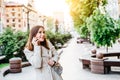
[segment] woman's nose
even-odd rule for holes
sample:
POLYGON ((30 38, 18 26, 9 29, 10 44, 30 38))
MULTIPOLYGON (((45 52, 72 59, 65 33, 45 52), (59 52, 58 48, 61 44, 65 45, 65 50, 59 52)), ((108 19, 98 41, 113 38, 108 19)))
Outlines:
POLYGON ((41 35, 45 35, 43 32, 41 35))

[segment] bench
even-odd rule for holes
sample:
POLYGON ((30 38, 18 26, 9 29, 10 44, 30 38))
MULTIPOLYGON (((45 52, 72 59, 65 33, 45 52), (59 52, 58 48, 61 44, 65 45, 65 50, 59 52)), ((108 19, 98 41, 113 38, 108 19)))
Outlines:
POLYGON ((111 66, 116 66, 120 67, 120 58, 119 60, 120 56, 119 58, 120 54, 119 52, 114 52, 112 53, 105 53, 103 54, 104 58, 100 60, 96 58, 96 55, 87 55, 83 56, 80 60, 82 62, 83 68, 83 69, 87 68, 91 69, 92 72, 97 73, 104 73, 105 74, 110 72, 111 70, 111 66), (108 57, 112 57, 116 57, 114 56, 118 57, 113 59, 108 57), (98 68, 95 67, 96 65, 97 67, 98 68))
POLYGON ((111 71, 111 67, 115 66, 116 67, 120 67, 120 59, 106 59, 108 60, 104 60, 104 73, 109 73, 111 71))
POLYGON ((82 38, 78 37, 77 39, 77 43, 89 42, 90 42, 90 39, 88 38, 82 38))
POLYGON ((0 63, 2 63, 2 60, 5 59, 6 56, 2 55, 1 57, 0 55, 0 63))
POLYGON ((82 58, 78 58, 80 59, 78 60, 82 62, 83 69, 88 68, 90 69, 90 63, 91 55, 83 55, 82 58))
POLYGON ((120 52, 112 52, 110 53, 104 53, 103 56, 106 57, 111 57, 116 56, 119 60, 120 56, 120 52))
POLYGON ((6 56, 0 56, 0 60, 4 59, 6 56))

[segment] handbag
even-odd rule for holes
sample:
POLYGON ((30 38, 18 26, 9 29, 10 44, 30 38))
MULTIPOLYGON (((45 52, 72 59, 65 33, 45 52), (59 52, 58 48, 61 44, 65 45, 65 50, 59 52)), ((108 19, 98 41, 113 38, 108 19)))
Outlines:
MULTIPOLYGON (((58 62, 56 63, 55 63, 52 67, 57 74, 61 76, 62 72, 63 72, 63 68, 59 62, 58 62)), ((50 56, 54 57, 53 52, 53 50, 51 50, 55 48, 53 47, 50 51, 50 54, 53 54, 50 56)), ((61 51, 59 54, 58 61, 60 59, 61 51)))
POLYGON ((54 71, 59 75, 61 75, 63 71, 63 68, 60 63, 56 63, 53 67, 54 71))

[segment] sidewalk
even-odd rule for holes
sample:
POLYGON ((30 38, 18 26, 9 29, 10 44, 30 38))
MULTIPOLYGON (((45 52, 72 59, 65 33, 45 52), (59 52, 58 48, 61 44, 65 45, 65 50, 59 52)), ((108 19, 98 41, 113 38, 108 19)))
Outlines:
MULTIPOLYGON (((75 38, 71 40, 70 43, 67 48, 65 48, 62 55, 61 54, 61 59, 60 61, 62 65, 64 70, 62 75, 64 80, 120 80, 120 73, 116 73, 104 74, 97 74, 90 72, 91 71, 87 69, 83 69, 82 66, 82 64, 79 60, 79 58, 83 55, 89 54, 90 50, 93 48, 95 48, 90 45, 91 44, 86 43, 82 44, 77 44, 76 42, 76 38, 75 38)), ((117 47, 119 46, 115 45, 113 45, 117 47)), ((104 50, 103 48, 102 50, 104 50)))
MULTIPOLYGON (((61 55, 60 62, 63 67, 63 72, 62 74, 63 80, 120 80, 120 74, 118 73, 102 74, 95 74, 89 71, 91 70, 87 69, 83 69, 82 67, 82 63, 79 60, 79 58, 83 55, 88 54, 88 53, 90 50, 91 49, 95 47, 89 47, 92 46, 86 43, 87 44, 77 44, 76 42, 76 38, 74 38, 70 40, 67 48, 63 48, 63 53, 61 55)), ((22 72, 21 73, 11 74, 6 75, 3 80, 34 80, 34 76, 35 77, 33 68, 30 66, 28 67, 22 68, 22 72)))

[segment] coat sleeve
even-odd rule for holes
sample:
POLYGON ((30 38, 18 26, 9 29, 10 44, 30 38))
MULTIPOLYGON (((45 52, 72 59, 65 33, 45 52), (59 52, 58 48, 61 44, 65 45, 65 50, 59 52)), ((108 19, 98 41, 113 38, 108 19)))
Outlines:
POLYGON ((24 49, 24 53, 27 59, 33 67, 37 68, 41 68, 42 60, 40 53, 41 55, 40 51, 41 53, 40 49, 41 51, 40 46, 34 46, 34 51, 31 51, 26 48, 24 49))
POLYGON ((59 56, 59 55, 56 50, 55 48, 49 40, 48 42, 52 56, 52 60, 55 60, 53 61, 58 62, 59 56))

